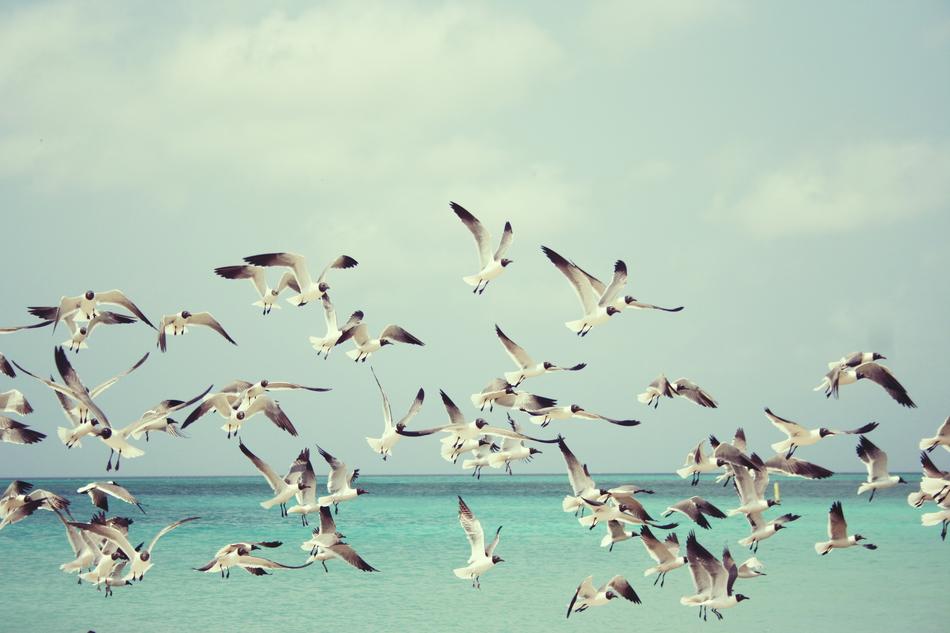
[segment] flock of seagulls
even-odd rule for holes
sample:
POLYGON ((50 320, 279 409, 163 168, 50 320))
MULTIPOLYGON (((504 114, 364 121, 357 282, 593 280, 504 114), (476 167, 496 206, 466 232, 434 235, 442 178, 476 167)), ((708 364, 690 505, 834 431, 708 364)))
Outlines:
MULTIPOLYGON (((742 427, 728 443, 709 435, 690 450, 677 474, 695 487, 708 475, 736 490, 736 507, 722 509, 695 493, 652 515, 643 500, 654 492, 630 482, 610 488, 598 487, 587 465, 575 456, 562 434, 545 438, 526 433, 518 417, 545 431, 550 424, 576 420, 633 428, 641 423, 629 417, 611 417, 524 390, 521 385, 549 373, 584 371, 586 363, 565 364, 537 360, 496 325, 495 334, 514 366, 470 396, 472 410, 466 413, 442 390, 439 394, 448 419, 443 425, 421 429, 410 426, 423 407, 426 393, 420 388, 403 416, 396 419, 381 381, 370 368, 382 402, 383 426, 380 437, 366 437, 367 446, 382 460, 392 459, 398 442, 438 435, 440 457, 479 478, 486 467, 508 472, 542 452, 540 446, 557 445, 565 464, 570 491, 560 505, 587 530, 605 529, 600 545, 612 551, 619 543, 639 540, 653 564, 642 572, 662 588, 669 573, 688 568, 696 592, 680 598, 681 605, 695 607, 704 620, 749 599, 734 584, 766 574, 757 553, 761 544, 801 518, 795 513, 778 514, 781 490, 771 477, 782 476, 819 480, 833 476, 831 470, 794 456, 798 450, 837 435, 859 435, 856 451, 868 474, 855 493, 870 495, 908 482, 888 472, 886 453, 867 437, 879 425, 874 421, 852 430, 810 427, 765 411, 766 419, 786 437, 771 444, 772 456, 751 451, 742 427), (733 517, 744 517, 750 530, 737 544, 750 549, 750 557, 738 565, 727 545, 718 558, 699 542, 696 534, 733 517), (506 409, 507 426, 493 426, 483 417, 497 407, 506 409), (683 553, 675 530, 683 520, 691 525, 683 553)), ((183 439, 186 427, 217 413, 222 429, 268 485, 259 506, 309 525, 311 516, 319 523, 299 545, 308 557, 299 564, 281 564, 261 554, 282 545, 278 540, 226 544, 195 571, 228 578, 233 567, 261 577, 279 570, 297 570, 337 559, 362 572, 378 572, 348 542, 335 523, 341 505, 357 507, 359 497, 370 492, 358 486, 359 471, 318 445, 315 449, 325 464, 325 494, 321 490, 309 447, 302 448, 283 475, 244 444, 243 426, 260 414, 278 429, 296 438, 297 428, 272 395, 273 391, 325 392, 330 389, 277 380, 236 380, 214 391, 211 385, 192 397, 163 399, 134 420, 112 421, 98 402, 101 395, 149 360, 147 353, 124 371, 96 385, 82 380, 67 356, 86 349, 95 326, 142 323, 156 331, 159 350, 167 352, 169 336, 183 335, 192 327, 205 326, 236 346, 237 342, 211 313, 183 310, 161 317, 157 327, 120 289, 62 297, 56 305, 28 307, 37 324, 0 329, 3 334, 64 324, 71 337, 53 349, 53 365, 59 378, 28 370, 0 354, 0 372, 13 379, 21 373, 51 390, 69 425, 57 428, 57 436, 67 449, 82 449, 82 442, 97 440, 109 449, 106 472, 119 471, 123 460, 144 457, 143 444, 157 434, 183 439)), ((113 480, 90 482, 75 491, 88 497, 96 512, 88 522, 75 520, 69 498, 17 479, 0 496, 0 530, 27 519, 41 509, 55 514, 63 524, 73 556, 60 569, 112 596, 114 589, 142 581, 154 564, 154 549, 161 538, 200 517, 185 517, 162 528, 146 545, 132 546, 132 518, 107 515, 116 502, 146 510, 132 491, 113 480)), ((423 341, 398 324, 371 331, 359 309, 341 324, 329 294, 328 275, 359 266, 349 255, 339 255, 313 276, 303 255, 279 251, 245 257, 243 264, 218 267, 213 271, 221 278, 250 280, 258 298, 251 304, 269 316, 286 290, 288 303, 299 308, 319 301, 324 311, 326 334, 309 338, 319 358, 327 359, 335 347, 349 343, 348 359, 362 364, 390 344, 424 346, 423 341), (271 267, 282 270, 275 286, 268 279, 271 267)), ((628 274, 625 262, 617 259, 608 285, 552 249, 542 245, 542 253, 569 282, 581 303, 581 316, 564 324, 580 338, 630 309, 680 312, 684 307, 665 308, 624 295, 628 274)), ((916 406, 878 352, 855 352, 830 363, 818 389, 838 398, 841 386, 868 379, 904 407, 916 406)), ((923 475, 919 488, 906 499, 913 508, 935 503, 939 510, 922 514, 923 526, 941 525, 944 540, 950 523, 950 474, 934 465, 931 455, 938 446, 950 451, 949 417, 933 437, 920 440, 923 475)), ((481 221, 454 201, 449 208, 475 238, 479 271, 462 279, 478 296, 512 264, 513 227, 506 221, 497 248, 481 221)), ((482 577, 505 560, 497 554, 502 528, 498 526, 490 541, 471 507, 458 496, 458 520, 471 549, 465 565, 453 569, 454 575, 480 589, 482 577)), ((639 605, 642 599, 622 574, 597 587, 591 575, 581 580, 567 606, 567 617, 621 599, 639 605)), ((655 409, 662 398, 683 398, 703 408, 717 408, 717 400, 687 377, 671 381, 661 373, 636 400, 655 409)), ((860 533, 850 534, 841 500, 835 500, 828 514, 828 540, 814 544, 819 555, 857 546, 875 549, 860 533)), ((12 417, 0 416, 0 442, 27 445, 45 440, 47 435, 12 417)), ((0 392, 0 411, 21 417, 30 415, 34 409, 19 390, 0 392)))

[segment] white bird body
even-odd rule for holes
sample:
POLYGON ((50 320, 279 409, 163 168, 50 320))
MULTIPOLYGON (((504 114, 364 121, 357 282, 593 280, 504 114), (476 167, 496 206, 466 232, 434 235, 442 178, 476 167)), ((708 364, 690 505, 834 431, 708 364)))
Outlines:
POLYGON ((572 613, 582 612, 590 608, 606 605, 612 600, 620 597, 636 604, 640 604, 640 599, 624 577, 617 575, 607 583, 598 588, 593 585, 592 576, 588 576, 578 587, 568 607, 567 614, 568 619, 572 613))
POLYGON ((902 477, 888 474, 887 464, 887 454, 869 440, 863 434, 859 439, 859 443, 856 449, 856 453, 865 464, 867 472, 867 480, 858 486, 857 495, 868 491, 872 492, 868 502, 872 501, 876 491, 891 488, 899 484, 907 483, 902 477))
POLYGON ((299 307, 323 297, 330 287, 326 281, 326 277, 330 269, 348 269, 358 266, 358 261, 346 255, 341 255, 324 268, 318 279, 314 281, 310 274, 305 256, 287 252, 278 252, 250 256, 243 258, 247 264, 266 267, 270 266, 285 267, 290 269, 291 276, 282 278, 281 286, 285 285, 299 293, 288 298, 287 302, 299 307))
POLYGON ((938 430, 936 436, 922 439, 919 444, 920 450, 929 452, 933 450, 938 446, 942 446, 945 450, 950 451, 950 416, 948 416, 938 430))
POLYGON ((383 433, 379 438, 365 437, 366 441, 373 451, 381 456, 384 461, 392 454, 392 450, 395 445, 402 437, 397 431, 405 428, 409 421, 418 414, 422 407, 424 400, 424 390, 420 388, 406 415, 397 422, 394 422, 389 400, 375 373, 371 368, 373 375, 381 394, 384 423, 383 433))
POLYGON ((848 535, 847 526, 840 501, 836 501, 832 505, 828 517, 828 531, 829 541, 815 543, 815 551, 820 555, 825 555, 833 549, 844 549, 860 545, 867 549, 873 550, 877 547, 872 544, 861 544, 860 541, 865 540, 860 534, 848 535))
POLYGON ((309 341, 318 354, 327 359, 331 350, 338 344, 345 333, 360 323, 363 317, 363 311, 355 311, 341 328, 338 324, 336 313, 327 293, 321 298, 324 309, 326 328, 326 334, 322 337, 309 336, 309 341))
POLYGON ((619 259, 615 262, 613 278, 609 286, 605 286, 601 282, 584 271, 574 263, 569 261, 546 246, 542 246, 542 250, 547 257, 570 282, 580 300, 584 315, 579 319, 566 322, 565 326, 580 336, 585 336, 594 327, 607 322, 612 316, 621 312, 613 303, 626 283, 627 271, 625 263, 619 259))
POLYGON ((365 322, 361 322, 345 333, 353 342, 356 348, 346 352, 347 356, 356 362, 364 362, 374 353, 379 351, 384 346, 398 342, 421 346, 425 346, 422 341, 398 325, 387 325, 378 338, 370 337, 368 327, 365 322))
POLYGON ((336 506, 347 501, 350 501, 367 492, 361 488, 357 488, 352 485, 359 477, 359 469, 349 470, 346 464, 318 446, 318 450, 330 467, 331 471, 327 479, 327 490, 329 494, 318 498, 317 503, 320 507, 336 506))
POLYGON ((495 536, 491 543, 486 546, 484 534, 481 524, 461 497, 458 497, 459 507, 459 520, 462 527, 465 532, 471 548, 471 554, 465 567, 456 568, 452 571, 457 578, 471 580, 473 587, 480 587, 480 576, 504 560, 493 553, 500 540, 500 526, 496 531, 495 536))
POLYGON ((490 281, 500 276, 511 262, 505 255, 510 247, 513 240, 513 232, 510 222, 505 223, 503 234, 496 251, 492 251, 492 237, 479 220, 462 206, 454 202, 450 202, 450 206, 453 211, 473 235, 478 252, 480 269, 476 274, 463 277, 463 281, 474 288, 473 293, 481 294, 490 281))

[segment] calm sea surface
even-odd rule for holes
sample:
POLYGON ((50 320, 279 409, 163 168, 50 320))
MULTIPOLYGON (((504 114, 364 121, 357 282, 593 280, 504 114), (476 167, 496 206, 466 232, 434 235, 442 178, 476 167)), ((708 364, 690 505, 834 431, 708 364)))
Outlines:
MULTIPOLYGON (((194 572, 222 545, 236 541, 281 540, 285 545, 265 554, 287 564, 301 564, 307 555, 298 547, 310 534, 297 517, 282 519, 277 508, 267 512, 258 505, 270 493, 261 477, 119 479, 142 500, 148 514, 116 501, 111 510, 134 518, 129 540, 147 542, 166 523, 195 514, 202 518, 165 536, 153 551, 155 565, 140 584, 117 588, 111 599, 57 569, 73 556, 56 515, 43 511, 0 532, 0 588, 4 605, 0 631, 117 632, 277 631, 287 633, 332 629, 344 633, 368 631, 475 632, 598 630, 692 631, 709 628, 727 631, 884 631, 944 632, 950 630, 950 542, 941 543, 938 528, 922 528, 919 511, 906 505, 907 485, 878 494, 873 503, 855 496, 859 475, 837 475, 828 482, 782 480, 782 512, 800 513, 803 518, 761 545, 758 555, 768 576, 737 582, 750 600, 726 612, 724 623, 698 622, 696 610, 678 605, 679 596, 693 592, 687 568, 671 572, 663 590, 641 575, 652 563, 638 539, 617 544, 612 553, 598 547, 605 528, 588 531, 559 508, 568 487, 566 476, 470 476, 364 477, 360 483, 372 492, 340 507, 336 522, 352 546, 382 573, 363 573, 335 560, 327 573, 318 565, 257 578, 233 569, 230 579, 194 572), (452 568, 465 565, 469 547, 457 520, 456 493, 464 497, 488 532, 503 524, 499 553, 506 561, 483 577, 481 591, 452 576, 452 568), (590 573, 598 585, 617 573, 627 576, 643 600, 642 606, 620 601, 565 619, 566 607, 578 583, 590 573), (864 534, 879 550, 851 549, 817 557, 812 544, 825 539, 827 508, 836 499, 842 500, 851 531, 864 534)), ((696 490, 668 475, 599 475, 598 485, 633 482, 653 488, 657 494, 642 497, 648 511, 657 516, 668 504, 696 492, 725 509, 739 505, 733 491, 706 480, 696 490)), ((717 555, 727 543, 740 563, 749 553, 735 542, 747 533, 746 520, 733 516, 699 532, 700 541, 717 555)), ((34 485, 71 496, 75 517, 87 520, 94 507, 74 491, 87 480, 33 480, 34 485)), ((682 543, 692 526, 683 519, 676 531, 682 543)))

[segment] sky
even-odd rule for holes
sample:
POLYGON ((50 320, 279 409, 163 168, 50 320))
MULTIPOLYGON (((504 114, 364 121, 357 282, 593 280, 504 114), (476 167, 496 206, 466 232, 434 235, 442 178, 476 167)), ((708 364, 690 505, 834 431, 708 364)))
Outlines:
MULTIPOLYGON (((186 398, 238 378, 284 380, 333 388, 326 394, 284 392, 277 399, 301 432, 295 439, 258 417, 241 432, 246 445, 281 471, 303 447, 318 443, 365 474, 458 473, 441 459, 436 438, 405 439, 385 464, 364 443, 383 427, 372 364, 400 417, 421 386, 428 398, 413 427, 439 426, 447 419, 437 394, 442 388, 473 417, 468 396, 513 367, 493 332, 496 323, 538 360, 589 364, 583 372, 536 377, 523 387, 612 417, 641 419, 634 429, 581 421, 556 422, 543 434, 561 433, 593 472, 672 472, 700 439, 745 427, 751 449, 765 455, 782 436, 763 416, 763 406, 810 427, 850 428, 878 420, 872 439, 890 454, 891 468, 917 470, 918 439, 932 435, 950 411, 946 378, 950 341, 947 271, 950 267, 950 6, 940 2, 629 2, 605 0, 553 8, 547 3, 380 2, 10 3, 0 6, 0 206, 5 223, 2 325, 30 324, 25 306, 55 304, 60 296, 120 288, 153 319, 182 310, 211 311, 239 343, 235 348, 209 331, 194 331, 159 354, 153 330, 139 324, 101 328, 73 362, 86 384, 98 384, 151 350, 150 360, 98 400, 118 427, 165 398, 186 398), (303 253, 315 271, 343 252, 358 259, 359 267, 331 275, 331 295, 341 317, 361 308, 372 331, 398 323, 427 343, 425 347, 393 346, 357 367, 338 349, 324 362, 306 340, 325 329, 319 303, 260 315, 250 283, 217 279, 212 270, 272 250, 303 253), (603 278, 619 258, 629 267, 628 293, 651 303, 687 306, 678 314, 628 311, 580 341, 562 324, 581 315, 570 285, 539 251, 548 245, 603 278), (847 385, 838 401, 813 392, 829 362, 856 350, 880 352, 920 407, 904 410, 873 384, 847 385), (514 226, 513 265, 479 297, 460 280, 478 268, 472 238, 447 205, 461 202, 498 238, 506 219, 514 226), (649 410, 635 396, 660 373, 697 381, 721 402, 715 411, 676 399, 649 410)), ((67 452, 54 433, 65 421, 51 392, 27 377, 1 378, 0 389, 22 389, 37 410, 24 421, 51 436, 35 446, 0 445, 0 477, 102 476, 107 449, 95 440, 67 452)), ((188 429, 189 440, 153 436, 143 458, 123 462, 121 475, 253 475, 254 470, 210 415, 188 429)), ((53 370, 52 348, 66 336, 46 329, 0 336, 0 351, 42 376, 53 370)), ((797 455, 841 471, 862 471, 851 437, 836 437, 797 455)), ((564 468, 556 447, 516 472, 557 473, 564 468)), ((503 426, 504 410, 485 415, 503 426)))

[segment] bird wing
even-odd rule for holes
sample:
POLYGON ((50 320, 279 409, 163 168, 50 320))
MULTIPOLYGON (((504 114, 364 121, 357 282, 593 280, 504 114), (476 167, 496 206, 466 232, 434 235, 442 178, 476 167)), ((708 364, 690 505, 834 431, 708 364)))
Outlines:
POLYGON ((615 575, 607 584, 607 586, 613 588, 616 593, 625 599, 639 605, 641 600, 627 580, 622 575, 615 575))
POLYGON ((485 555, 488 557, 492 557, 493 553, 497 546, 500 541, 500 532, 503 526, 499 526, 496 531, 496 533, 492 541, 485 549, 485 555))
POLYGON ((337 530, 332 512, 328 506, 322 506, 320 509, 320 523, 319 534, 334 534, 337 530))
POLYGON ((673 382, 672 387, 675 394, 684 397, 701 406, 711 408, 717 408, 717 403, 711 395, 696 384, 688 380, 682 378, 673 382))
POLYGON ((14 497, 27 494, 33 489, 33 484, 20 480, 15 480, 9 484, 0 497, 0 499, 5 499, 9 497, 14 497))
MULTIPOLYGON (((491 236, 478 219, 463 207, 455 202, 450 202, 450 207, 472 234, 475 240, 479 256, 480 264, 482 269, 488 266, 493 260, 491 241, 491 236)), ((506 225, 506 231, 510 233, 510 225, 506 225)))
POLYGON ((279 428, 296 437, 298 433, 290 419, 280 407, 277 402, 266 396, 258 396, 245 411, 247 419, 256 413, 263 411, 266 417, 279 428))
POLYGON ((457 406, 442 389, 439 391, 445 408, 450 420, 451 424, 466 424, 466 420, 465 417, 457 406))
POLYGON ((142 311, 118 289, 109 291, 96 293, 95 296, 97 302, 118 305, 123 307, 130 311, 138 318, 154 329, 155 327, 142 311))
POLYGON ((769 408, 765 408, 765 413, 772 424, 791 438, 792 438, 804 435, 808 433, 807 429, 797 423, 780 417, 774 414, 769 408))
POLYGON ((228 279, 250 279, 262 299, 268 291, 264 268, 260 266, 248 265, 236 265, 234 266, 226 266, 215 268, 214 271, 218 276, 228 279))
POLYGON ((856 452, 861 461, 865 463, 868 474, 868 481, 874 481, 887 478, 889 475, 887 467, 887 456, 885 452, 862 435, 856 448, 856 452))
POLYGON ((546 246, 542 246, 542 251, 555 266, 562 272, 574 288, 586 314, 590 314, 597 308, 599 295, 595 293, 595 289, 592 285, 591 278, 572 262, 569 261, 562 256, 546 246))
POLYGON ((284 486, 285 483, 269 465, 253 453, 240 441, 239 446, 241 451, 253 464, 265 478, 271 488, 275 493, 284 486))
POLYGON ((209 327, 217 332, 232 344, 237 345, 236 341, 232 338, 215 318, 208 312, 199 312, 197 313, 193 313, 187 321, 191 325, 199 325, 209 327))
POLYGON ((319 277, 317 283, 319 284, 324 282, 330 269, 349 269, 357 266, 358 264, 357 260, 347 255, 340 255, 324 268, 319 277))
MULTIPOLYGON (((140 503, 132 493, 124 487, 113 482, 94 482, 95 490, 113 497, 131 505, 136 505, 140 510, 144 511, 140 503)), ((96 504, 99 508, 106 509, 101 506, 96 504)))
POLYGON ((395 425, 400 428, 405 427, 411 419, 415 417, 420 412, 423 405, 425 395, 424 391, 421 387, 417 393, 415 398, 405 416, 399 420, 399 422, 395 425))
POLYGON ((858 379, 866 378, 876 383, 880 386, 885 389, 888 394, 901 405, 906 407, 915 408, 916 404, 909 397, 906 390, 894 376, 888 368, 875 362, 869 362, 858 366, 855 370, 856 375, 858 379))
POLYGON ((118 374, 98 385, 90 391, 90 397, 95 398, 116 383, 120 379, 128 375, 140 367, 149 358, 149 353, 146 353, 128 369, 118 374))
POLYGON ((694 532, 690 532, 686 542, 687 559, 695 590, 697 594, 708 594, 713 588, 713 577, 709 570, 714 567, 708 564, 710 560, 715 561, 715 558, 703 547, 697 541, 694 532))
POLYGON ((621 260, 615 261, 614 274, 610 284, 603 292, 600 297, 598 303, 599 307, 604 307, 612 303, 625 285, 627 280, 627 271, 626 264, 621 260))
POLYGON ((331 469, 327 482, 328 493, 333 494, 344 489, 347 485, 348 481, 346 464, 317 445, 318 450, 331 469))
POLYGON ((743 452, 747 452, 747 442, 744 430, 741 426, 736 431, 734 437, 732 441, 733 446, 739 450, 743 452))
POLYGON ((640 537, 646 549, 649 556, 658 564, 670 561, 676 554, 670 551, 669 547, 656 538, 648 526, 643 525, 640 532, 640 537))
POLYGON ((70 525, 85 532, 90 532, 111 542, 130 560, 136 558, 137 554, 136 548, 132 546, 127 537, 123 532, 109 525, 98 523, 68 522, 70 525))
POLYGON ((509 338, 500 328, 496 323, 495 329, 497 336, 502 343, 510 357, 517 366, 522 369, 534 366, 536 364, 532 358, 528 355, 526 351, 509 338))
POLYGON ((373 567, 357 554, 357 553, 350 545, 343 543, 338 543, 328 548, 336 557, 343 560, 352 566, 362 571, 367 572, 380 571, 373 567))
POLYGON ((760 498, 757 493, 755 483, 752 478, 751 472, 745 467, 734 465, 731 469, 733 473, 735 485, 737 491, 742 505, 752 503, 760 498))
POLYGON ((621 426, 635 426, 640 424, 639 420, 629 419, 623 420, 610 418, 605 416, 587 411, 583 409, 572 414, 573 416, 579 418, 593 420, 600 420, 621 426))
POLYGON ((733 595, 733 590, 734 584, 738 576, 738 569, 734 560, 728 547, 724 547, 722 557, 722 566, 726 574, 725 596, 729 596, 733 595))
POLYGON ((107 427, 110 426, 108 419, 104 413, 92 399, 88 391, 82 383, 74 369, 69 362, 62 347, 55 347, 54 356, 57 368, 62 378, 72 393, 72 397, 80 401, 90 411, 97 417, 100 423, 107 427))
POLYGON ((322 297, 322 303, 324 310, 325 321, 328 333, 335 332, 338 330, 337 319, 335 309, 330 299, 329 295, 325 293, 322 297))
POLYGON ((268 267, 273 266, 278 266, 291 268, 298 284, 298 288, 308 289, 313 284, 306 263, 306 258, 299 254, 284 252, 277 253, 267 253, 245 257, 244 261, 249 264, 268 267))
POLYGON ((828 535, 830 540, 842 540, 847 538, 847 525, 843 513, 842 505, 839 501, 835 501, 830 508, 828 516, 828 535))
POLYGON ((371 366, 371 372, 378 387, 382 398, 382 406, 385 428, 388 429, 392 427, 393 423, 390 403, 373 368, 371 366))
POLYGON ((197 520, 201 517, 189 517, 176 521, 160 530, 148 545, 147 550, 150 554, 160 538, 185 523, 197 520))
POLYGON ((380 340, 386 340, 421 346, 425 345, 422 341, 398 325, 387 325, 382 332, 380 336, 380 340))
POLYGON ((341 339, 345 338, 352 338, 357 345, 365 345, 369 340, 369 334, 368 327, 365 323, 360 322, 345 332, 341 339))
POLYGON ((96 314, 89 322, 86 327, 86 335, 89 336, 96 325, 101 324, 127 324, 135 322, 136 318, 109 311, 105 311, 96 314))
POLYGON ((567 466, 568 478, 575 496, 579 495, 584 491, 595 487, 595 483, 589 474, 585 465, 582 465, 560 436, 558 439, 558 445, 567 466))
POLYGON ((269 381, 266 387, 266 391, 283 390, 304 390, 314 392, 325 392, 330 390, 330 388, 322 387, 315 387, 305 386, 300 384, 283 381, 269 381))
POLYGON ((494 260, 501 260, 509 249, 513 240, 513 231, 510 222, 506 221, 501 239, 497 250, 494 255, 494 260))
POLYGON ((47 436, 42 433, 29 428, 29 426, 18 422, 4 416, 0 416, 0 440, 9 443, 25 445, 37 443, 47 436))
POLYGON ((459 520, 462 527, 465 532, 471 547, 471 555, 468 562, 470 563, 479 558, 485 556, 485 550, 484 533, 481 524, 461 497, 459 495, 459 520))

